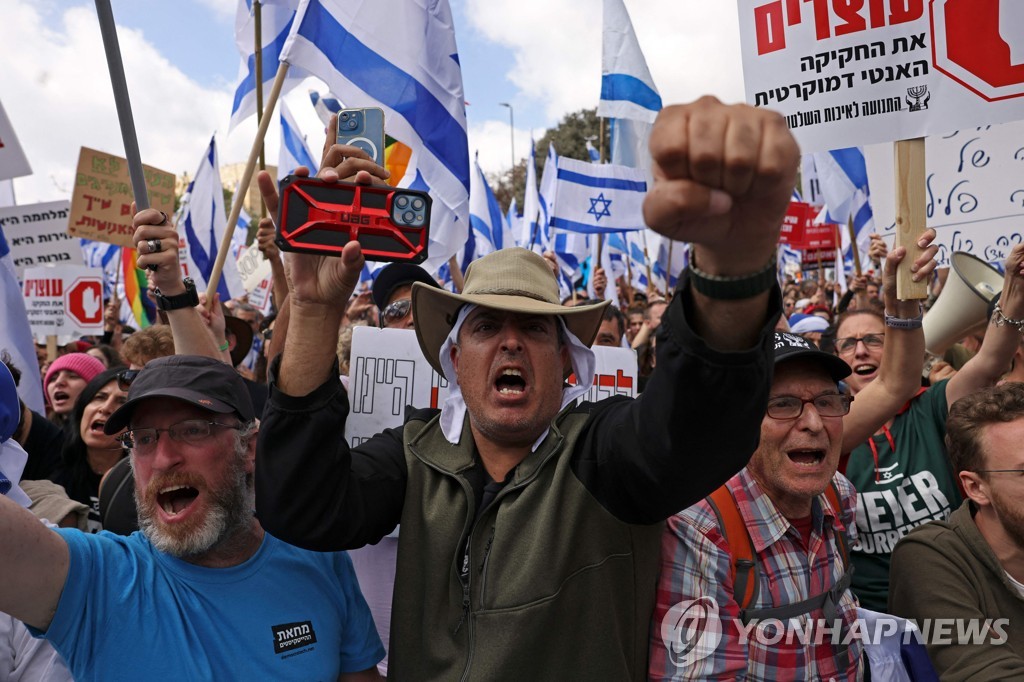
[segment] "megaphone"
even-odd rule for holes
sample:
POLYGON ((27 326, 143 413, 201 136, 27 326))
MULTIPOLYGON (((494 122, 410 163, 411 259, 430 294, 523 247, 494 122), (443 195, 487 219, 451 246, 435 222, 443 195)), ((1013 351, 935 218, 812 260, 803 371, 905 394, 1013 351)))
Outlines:
POLYGON ((1002 290, 1004 276, 990 264, 971 254, 964 252, 954 252, 951 257, 950 274, 938 298, 923 320, 923 327, 927 352, 941 356, 949 346, 962 338, 972 328, 985 321, 989 313, 989 306, 1002 290))

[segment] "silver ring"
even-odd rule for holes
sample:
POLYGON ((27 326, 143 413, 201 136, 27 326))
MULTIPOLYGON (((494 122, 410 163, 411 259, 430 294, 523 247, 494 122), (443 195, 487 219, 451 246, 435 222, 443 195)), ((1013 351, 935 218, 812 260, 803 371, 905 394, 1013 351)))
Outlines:
POLYGON ((150 253, 156 253, 161 252, 162 248, 162 244, 160 240, 155 239, 151 239, 147 241, 148 249, 150 253))

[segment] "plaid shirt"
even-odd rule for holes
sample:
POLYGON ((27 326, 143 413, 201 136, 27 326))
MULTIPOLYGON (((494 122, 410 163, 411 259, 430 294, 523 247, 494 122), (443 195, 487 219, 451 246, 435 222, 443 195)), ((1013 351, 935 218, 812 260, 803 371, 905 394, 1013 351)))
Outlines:
MULTIPOLYGON (((669 519, 663 541, 661 574, 651 631, 650 680, 854 680, 860 673, 861 641, 849 636, 851 623, 856 619, 856 599, 848 589, 835 608, 840 627, 815 628, 824 617, 822 609, 789 620, 782 636, 768 622, 749 628, 739 619, 739 606, 734 599, 729 546, 706 499, 669 519), (845 654, 833 647, 833 635, 838 643, 851 639, 845 654)), ((726 483, 736 499, 740 513, 749 532, 758 561, 759 591, 751 609, 770 608, 795 603, 825 592, 841 578, 844 568, 836 533, 848 532, 854 538, 856 494, 848 479, 837 473, 835 479, 842 509, 836 511, 822 494, 812 504, 812 529, 807 550, 798 530, 789 524, 745 468, 726 483)))

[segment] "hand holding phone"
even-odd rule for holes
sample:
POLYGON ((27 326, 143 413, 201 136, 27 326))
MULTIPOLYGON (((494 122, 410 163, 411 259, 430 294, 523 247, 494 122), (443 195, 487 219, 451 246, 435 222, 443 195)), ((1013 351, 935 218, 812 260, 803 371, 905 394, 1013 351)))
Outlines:
POLYGON ((336 140, 338 144, 344 144, 354 146, 366 152, 373 161, 382 167, 385 163, 385 149, 384 116, 383 110, 379 108, 345 108, 338 113, 336 140))

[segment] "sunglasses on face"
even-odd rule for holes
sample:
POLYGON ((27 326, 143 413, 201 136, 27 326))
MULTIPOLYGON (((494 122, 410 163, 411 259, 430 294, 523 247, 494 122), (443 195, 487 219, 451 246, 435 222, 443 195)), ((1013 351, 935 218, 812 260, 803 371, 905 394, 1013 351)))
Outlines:
POLYGON ((133 382, 141 371, 141 369, 127 369, 129 370, 124 370, 116 375, 117 384, 119 389, 122 391, 127 392, 133 382))
POLYGON ((385 307, 381 315, 381 326, 386 327, 403 319, 408 315, 411 309, 411 299, 401 299, 393 302, 385 307))

